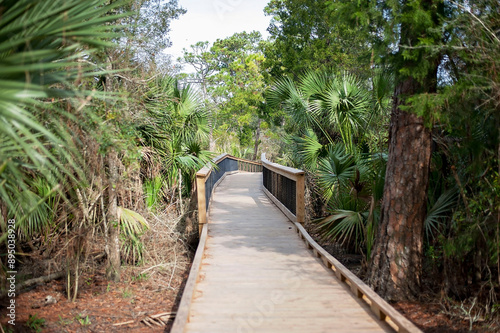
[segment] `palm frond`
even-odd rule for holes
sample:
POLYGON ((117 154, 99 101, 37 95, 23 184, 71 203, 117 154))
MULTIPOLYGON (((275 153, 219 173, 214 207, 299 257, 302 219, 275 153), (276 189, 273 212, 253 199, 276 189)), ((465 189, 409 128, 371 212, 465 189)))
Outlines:
POLYGON ((144 230, 149 229, 149 225, 145 218, 140 214, 132 210, 119 206, 118 205, 117 212, 118 218, 121 225, 126 235, 138 235, 142 234, 144 230))
POLYGON ((354 153, 354 148, 353 143, 354 139, 367 124, 370 113, 370 96, 368 90, 363 87, 360 81, 351 75, 346 74, 341 78, 330 81, 324 90, 322 107, 327 115, 329 122, 328 126, 334 126, 340 133, 343 141, 349 151, 354 153))
POLYGON ((297 144, 297 152, 305 166, 308 170, 315 171, 317 167, 318 162, 318 158, 322 156, 326 151, 325 146, 318 142, 318 139, 315 133, 311 130, 307 130, 302 137, 292 137, 293 141, 297 144))
POLYGON ((309 71, 302 77, 298 85, 300 89, 303 93, 306 98, 310 99, 314 99, 319 97, 323 93, 325 88, 328 84, 329 81, 333 79, 333 77, 324 72, 317 72, 309 71))
POLYGON ((344 246, 349 243, 353 244, 357 248, 361 247, 363 243, 365 234, 366 233, 365 228, 367 213, 358 211, 337 209, 333 213, 333 214, 323 219, 317 226, 322 238, 326 240, 339 242, 344 246))
POLYGON ((346 153, 344 147, 339 144, 329 149, 327 157, 320 159, 318 170, 318 183, 323 192, 322 195, 328 202, 332 196, 342 188, 348 187, 349 182, 356 174, 356 165, 353 157, 346 153))
POLYGON ((434 237, 435 233, 440 233, 443 229, 445 219, 448 218, 452 209, 456 207, 458 198, 458 189, 452 188, 439 196, 439 197, 429 210, 426 217, 424 224, 425 233, 428 240, 434 237))
POLYGON ((122 255, 130 262, 135 263, 138 261, 142 260, 144 247, 140 239, 145 230, 149 229, 149 226, 146 220, 143 216, 136 212, 119 206, 118 209, 118 218, 120 223, 120 227, 123 232, 120 236, 121 240, 121 247, 122 255))
MULTIPOLYGON (((78 103, 91 95, 98 97, 97 93, 79 90, 73 84, 76 80, 104 72, 86 60, 104 46, 110 46, 120 31, 111 23, 126 14, 117 14, 115 9, 124 3, 119 0, 111 4, 105 0, 82 1, 78 0, 4 0, 1 5, 3 9, 0 26, 0 161, 8 161, 0 177, 0 198, 8 207, 19 226, 28 224, 27 233, 39 231, 40 220, 47 216, 36 213, 37 207, 32 205, 29 210, 17 206, 21 202, 41 205, 39 213, 43 210, 45 197, 38 196, 29 189, 29 181, 34 175, 46 179, 51 188, 64 181, 83 177, 82 162, 73 144, 72 137, 67 128, 61 123, 61 119, 71 119, 68 112, 63 111, 62 104, 78 103), (65 102, 57 103, 52 99, 66 98, 65 102)), ((6 238, 2 234, 0 242, 6 238)))

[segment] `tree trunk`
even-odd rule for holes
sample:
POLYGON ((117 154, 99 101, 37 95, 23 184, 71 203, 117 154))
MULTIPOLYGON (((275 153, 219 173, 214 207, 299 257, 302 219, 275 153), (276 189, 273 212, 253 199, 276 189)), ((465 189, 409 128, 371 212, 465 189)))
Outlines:
MULTIPOLYGON (((107 219, 108 235, 107 239, 109 243, 106 248, 109 250, 108 265, 106 272, 107 279, 117 282, 120 281, 121 272, 120 251, 119 237, 120 227, 118 216, 117 189, 119 178, 117 161, 118 157, 117 153, 113 147, 111 147, 106 155, 108 170, 108 200, 107 219)), ((108 74, 106 77, 106 91, 113 91, 113 86, 112 77, 108 74)), ((108 55, 107 71, 112 71, 112 59, 110 55, 108 55)))
POLYGON ((206 80, 205 76, 202 80, 202 88, 203 96, 207 109, 209 113, 209 117, 208 121, 209 125, 209 151, 214 152, 215 150, 215 142, 213 136, 214 121, 213 120, 213 110, 211 104, 208 99, 208 97, 206 85, 206 80))
POLYGON ((254 150, 253 159, 254 161, 257 160, 259 143, 260 141, 260 128, 261 120, 259 119, 257 126, 255 137, 254 150))
POLYGON ((422 265, 424 224, 426 216, 427 193, 431 155, 431 145, 432 141, 431 132, 424 124, 423 119, 413 114, 403 111, 400 107, 403 103, 403 96, 413 95, 420 85, 413 78, 407 78, 396 86, 394 103, 391 116, 389 153, 381 215, 381 220, 371 259, 372 263, 368 273, 371 285, 383 298, 390 300, 411 299, 419 291, 422 265))
POLYGON ((178 191, 179 199, 180 215, 183 215, 184 213, 183 201, 182 194, 182 173, 181 169, 178 169, 178 191))
POLYGON ((107 161, 109 174, 108 193, 108 202, 107 217, 109 237, 107 238, 109 241, 108 247, 109 251, 108 265, 106 275, 108 279, 116 282, 120 281, 121 268, 120 265, 120 250, 119 237, 120 227, 118 217, 117 192, 116 189, 118 181, 118 167, 116 161, 118 157, 117 156, 116 150, 112 149, 108 152, 107 161))
POLYGON ((1 234, 5 233, 8 220, 7 210, 7 206, 4 201, 0 199, 0 214, 1 218, 0 222, 0 231, 3 233, 1 234))

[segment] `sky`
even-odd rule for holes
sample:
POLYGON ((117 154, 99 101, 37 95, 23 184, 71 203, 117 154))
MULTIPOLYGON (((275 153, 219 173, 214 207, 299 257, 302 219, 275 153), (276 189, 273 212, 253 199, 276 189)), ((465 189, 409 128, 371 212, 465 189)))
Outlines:
POLYGON ((187 13, 172 21, 171 25, 170 38, 173 44, 172 47, 166 49, 165 53, 173 55, 174 60, 181 56, 183 48, 190 49, 190 45, 192 45, 199 41, 208 41, 212 43, 218 39, 222 39, 230 36, 235 33, 245 31, 249 32, 255 30, 260 31, 264 39, 269 36, 266 30, 268 28, 271 17, 265 16, 263 11, 269 0, 179 0, 179 5, 187 10, 187 13))

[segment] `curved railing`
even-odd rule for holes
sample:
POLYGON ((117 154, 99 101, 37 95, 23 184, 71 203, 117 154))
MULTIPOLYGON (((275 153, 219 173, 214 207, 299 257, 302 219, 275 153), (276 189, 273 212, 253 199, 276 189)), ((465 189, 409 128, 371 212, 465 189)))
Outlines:
POLYGON ((198 202, 198 215, 200 240, 197 249, 178 309, 171 331, 173 333, 182 333, 188 320, 191 304, 194 294, 196 283, 198 279, 206 242, 208 235, 208 227, 207 222, 210 202, 213 192, 220 182, 229 174, 241 171, 246 172, 262 172, 262 167, 261 163, 235 157, 228 154, 223 154, 214 158, 210 164, 199 170, 196 175, 196 179, 198 202))
POLYGON ((304 223, 305 219, 305 201, 304 196, 305 190, 304 171, 284 166, 268 161, 263 153, 261 157, 263 172, 263 189, 266 194, 282 211, 291 221, 295 222, 304 223))
POLYGON ((237 158, 227 154, 223 154, 213 159, 213 163, 217 168, 212 165, 202 168, 197 174, 198 200, 200 231, 200 241, 183 294, 171 332, 176 333, 184 332, 185 326, 188 321, 191 303, 195 292, 195 286, 199 277, 201 264, 208 235, 207 214, 212 192, 227 174, 240 171, 263 172, 263 190, 266 194, 283 212, 293 223, 298 234, 317 257, 321 259, 327 268, 333 270, 338 280, 346 285, 355 296, 366 303, 378 319, 386 323, 397 332, 422 333, 418 328, 378 295, 368 286, 314 241, 302 225, 305 217, 304 198, 304 171, 282 166, 267 160, 264 153, 260 163, 237 158))
POLYGON ((367 285, 348 269, 319 245, 312 238, 304 228, 302 224, 304 220, 305 211, 304 204, 304 171, 283 166, 269 161, 265 158, 265 154, 262 154, 263 179, 264 191, 268 196, 283 212, 294 224, 299 236, 314 253, 316 257, 320 258, 326 267, 333 270, 339 281, 347 285, 352 293, 367 304, 378 319, 385 322, 397 332, 405 332, 418 333, 422 331, 396 310, 367 285))
POLYGON ((210 202, 213 191, 224 178, 228 174, 240 171, 249 172, 262 172, 262 166, 261 162, 256 162, 235 157, 225 153, 216 157, 212 160, 212 164, 206 166, 199 170, 196 175, 197 192, 198 200, 198 213, 199 231, 201 235, 203 225, 207 223, 210 202))

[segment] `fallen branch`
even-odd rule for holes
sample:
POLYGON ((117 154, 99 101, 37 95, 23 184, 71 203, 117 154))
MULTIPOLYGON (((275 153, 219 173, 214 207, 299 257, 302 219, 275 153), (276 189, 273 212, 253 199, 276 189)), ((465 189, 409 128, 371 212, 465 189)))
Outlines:
POLYGON ((153 315, 151 315, 148 317, 155 318, 165 317, 169 316, 167 317, 172 317, 176 315, 178 313, 176 312, 164 312, 166 313, 161 313, 153 315))
POLYGON ((142 271, 140 274, 143 274, 157 267, 165 267, 174 265, 171 263, 165 263, 167 264, 160 264, 152 266, 142 271))
POLYGON ((136 323, 134 322, 136 321, 132 320, 130 321, 129 321, 118 323, 113 324, 113 326, 121 326, 136 323))
POLYGON ((153 326, 144 319, 140 321, 142 322, 148 326, 148 327, 153 328, 153 326))
MULTIPOLYGON (((44 283, 63 277, 65 274, 64 270, 60 272, 58 272, 50 274, 49 275, 36 278, 30 279, 18 284, 16 287, 16 291, 19 291, 23 289, 31 286, 40 284, 44 283)), ((0 298, 2 298, 6 296, 8 292, 8 289, 0 293, 0 298)))

